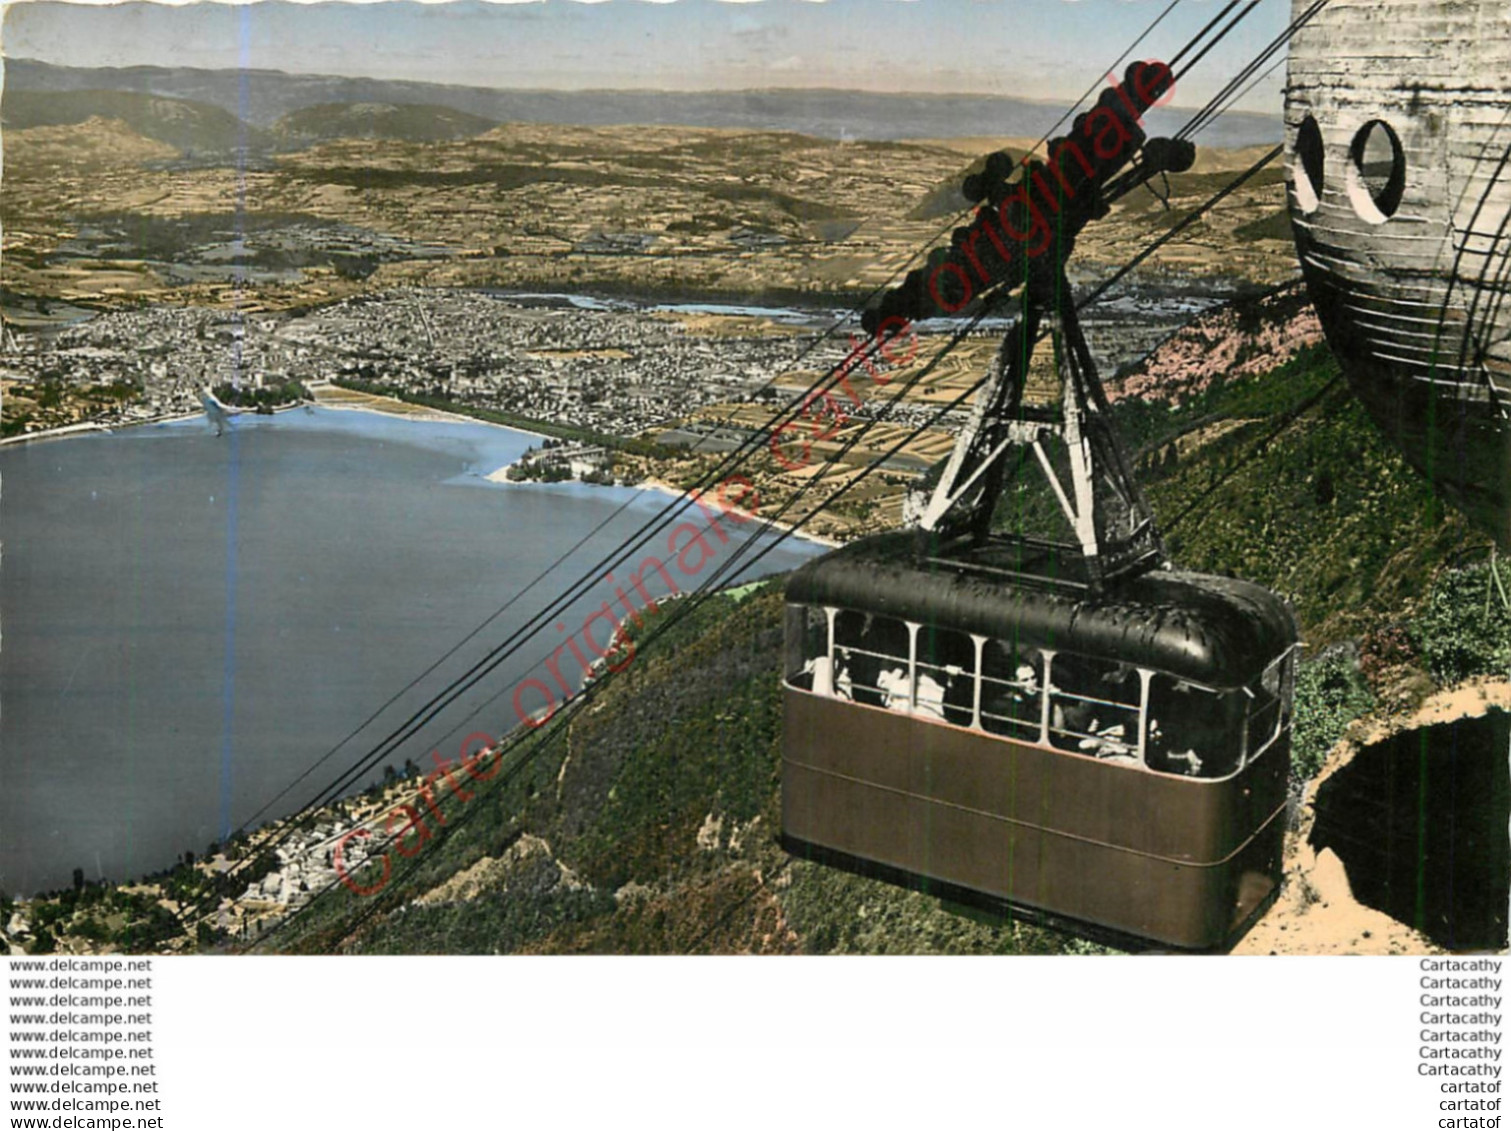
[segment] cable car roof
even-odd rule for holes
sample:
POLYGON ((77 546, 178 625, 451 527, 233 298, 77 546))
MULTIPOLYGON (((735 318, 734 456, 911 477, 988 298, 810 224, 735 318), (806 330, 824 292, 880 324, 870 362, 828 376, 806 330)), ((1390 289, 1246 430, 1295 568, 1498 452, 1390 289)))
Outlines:
POLYGON ((1034 579, 1004 575, 1017 562, 1013 548, 992 543, 963 555, 964 562, 918 561, 913 531, 865 538, 803 565, 790 576, 785 594, 791 603, 841 607, 1087 656, 1102 657, 1156 670, 1212 688, 1235 688, 1249 683, 1297 640, 1289 607, 1275 594, 1250 582, 1172 570, 1152 570, 1099 594, 1079 587, 1056 587, 1034 579))

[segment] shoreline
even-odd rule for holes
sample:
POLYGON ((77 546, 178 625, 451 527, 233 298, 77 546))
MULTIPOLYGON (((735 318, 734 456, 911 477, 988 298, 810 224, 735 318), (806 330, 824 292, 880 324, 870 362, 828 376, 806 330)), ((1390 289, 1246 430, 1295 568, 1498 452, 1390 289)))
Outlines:
MULTIPOLYGON (((318 394, 318 389, 338 389, 342 387, 327 383, 319 386, 310 386, 316 406, 346 411, 368 411, 376 414, 402 418, 443 422, 458 421, 481 424, 541 439, 553 438, 544 434, 463 414, 413 405, 396 397, 343 389, 342 393, 364 398, 375 403, 361 404, 340 404, 323 401, 318 394)), ((802 530, 789 523, 768 519, 758 514, 756 518, 772 529, 780 529, 788 534, 831 549, 840 547, 843 543, 831 538, 802 530)), ((680 499, 687 494, 682 490, 653 476, 628 486, 632 489, 658 493, 680 499)), ((520 461, 514 460, 479 477, 502 487, 548 486, 549 484, 507 480, 506 471, 520 461)), ((567 481, 580 484, 581 480, 574 479, 567 481)))
MULTIPOLYGON (((829 537, 806 531, 790 523, 779 520, 771 519, 756 512, 753 516, 756 520, 765 524, 768 529, 781 530, 792 536, 832 549, 840 548, 844 543, 829 537)), ((688 496, 685 491, 652 476, 635 485, 639 489, 656 492, 679 499, 688 496)))
MULTIPOLYGON (((274 409, 274 416, 304 407, 312 407, 345 412, 368 412, 376 415, 432 423, 471 423, 543 440, 553 438, 548 435, 464 414, 414 405, 391 396, 341 389, 342 393, 367 403, 342 403, 321 398, 320 391, 341 388, 328 382, 310 385, 311 400, 274 409)), ((204 409, 112 425, 86 421, 49 430, 0 440, 0 446, 69 438, 84 435, 113 432, 130 428, 208 417, 204 409)), ((783 521, 770 519, 757 513, 755 517, 769 528, 830 549, 837 548, 845 544, 830 537, 809 532, 783 521)), ((653 476, 627 486, 631 489, 656 493, 678 499, 686 497, 685 491, 653 476)), ((506 472, 520 461, 514 460, 478 477, 500 487, 524 487, 549 485, 507 479, 506 472)), ((257 415, 246 411, 228 412, 228 416, 257 415)), ((582 484, 581 480, 574 479, 567 482, 582 484)))
POLYGON ((453 412, 410 403, 391 396, 343 388, 328 381, 307 385, 312 395, 312 404, 316 407, 340 411, 365 411, 392 417, 441 423, 462 422, 488 426, 542 439, 552 438, 546 434, 495 422, 463 413, 453 412), (319 393, 337 390, 346 398, 362 398, 369 403, 344 403, 339 399, 323 399, 319 393))
POLYGON ((110 424, 93 421, 84 421, 31 433, 27 433, 0 439, 0 446, 13 445, 71 438, 93 434, 110 434, 132 428, 204 417, 208 415, 202 410, 191 412, 177 413, 110 424))
MULTIPOLYGON (((0 446, 69 438, 84 435, 102 433, 109 434, 128 429, 209 417, 204 408, 192 411, 173 413, 114 423, 104 423, 97 421, 83 421, 31 433, 27 433, 0 439, 0 446)), ((302 401, 275 407, 270 414, 259 414, 242 406, 222 406, 228 420, 239 416, 274 415, 290 412, 317 402, 302 401)))
POLYGON ((0 439, 0 446, 38 442, 94 433, 111 433, 118 427, 128 427, 132 424, 109 425, 91 421, 85 421, 29 433, 25 433, 0 439))

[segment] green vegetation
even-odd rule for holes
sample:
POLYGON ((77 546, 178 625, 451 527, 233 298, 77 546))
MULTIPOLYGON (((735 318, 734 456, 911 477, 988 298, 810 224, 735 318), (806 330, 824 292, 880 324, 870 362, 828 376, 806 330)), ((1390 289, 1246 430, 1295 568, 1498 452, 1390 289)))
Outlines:
POLYGON ((1341 737, 1349 724, 1374 708, 1375 700, 1353 656, 1345 649, 1335 649, 1297 667, 1292 738, 1292 778, 1305 781, 1316 775, 1328 752, 1341 737))
POLYGON ((764 204, 801 221, 858 220, 854 212, 824 203, 795 197, 764 186, 717 184, 705 188, 706 194, 713 199, 738 204, 764 204))
MULTIPOLYGON (((1446 572, 1441 563, 1484 552, 1489 543, 1435 497, 1428 483, 1384 442, 1344 383, 1330 351, 1318 344, 1269 372, 1232 380, 1221 377, 1178 404, 1128 398, 1114 404, 1114 423, 1135 456, 1138 477, 1163 528, 1172 557, 1182 568, 1252 579, 1281 593, 1295 607, 1303 639, 1326 650, 1297 669, 1292 776, 1310 779, 1349 723, 1375 708, 1378 695, 1393 705, 1412 705, 1434 685, 1511 670, 1511 612, 1501 590, 1511 593, 1511 568, 1499 567, 1499 587, 1488 563, 1446 572), (1359 639, 1358 649, 1326 646, 1359 639), (1423 593, 1426 605, 1412 615, 1423 593)), ((1065 537, 1053 497, 1030 475, 1031 487, 1005 495, 996 517, 997 527, 1065 537)))
POLYGON ((1357 637, 1385 616, 1397 615, 1427 589, 1441 562, 1485 547, 1488 541, 1442 504, 1429 486, 1378 433, 1341 379, 1331 354, 1318 345, 1271 372, 1234 381, 1219 381, 1178 408, 1118 403, 1117 422, 1140 450, 1141 479, 1176 563, 1199 571, 1245 577, 1274 589, 1294 604, 1305 640, 1316 645, 1357 637))
POLYGON ((284 116, 269 131, 281 142, 303 144, 342 138, 372 138, 423 143, 458 140, 475 136, 494 128, 498 123, 490 119, 443 106, 417 104, 323 103, 298 109, 284 116))
POLYGON ((1431 488, 1379 435, 1339 375, 1333 355, 1319 344, 1269 372, 1233 381, 1221 379, 1178 406, 1118 402, 1117 424, 1138 448, 1141 480, 1179 565, 1207 572, 1247 577, 1276 590, 1293 603, 1305 641, 1322 646, 1358 639, 1359 648, 1331 647, 1298 667, 1293 738, 1293 777, 1312 778, 1349 723, 1376 708, 1377 694, 1394 705, 1413 705, 1432 685, 1422 668, 1440 685, 1511 668, 1511 614, 1500 590, 1511 590, 1511 570, 1501 568, 1498 587, 1488 562, 1460 570, 1443 570, 1443 563, 1486 552, 1488 541, 1434 495, 1431 488))
MULTIPOLYGON (((411 187, 439 188, 487 184, 504 193, 541 184, 554 184, 592 188, 643 188, 662 191, 667 186, 667 171, 651 169, 644 172, 628 172, 624 163, 602 169, 573 165, 493 161, 480 161, 463 168, 349 166, 323 166, 308 169, 299 165, 287 165, 286 172, 293 177, 372 190, 387 190, 411 187)), ((736 216, 737 223, 754 224, 758 216, 776 214, 800 222, 847 221, 858 222, 861 218, 853 212, 819 201, 797 197, 760 184, 700 184, 700 190, 716 210, 719 204, 755 209, 751 214, 736 216)))
MULTIPOLYGON (((779 818, 779 596, 769 589, 740 604, 722 597, 695 611, 629 666, 582 715, 534 736, 540 752, 518 779, 494 792, 468 827, 432 846, 420 869, 353 939, 338 924, 361 903, 343 892, 307 921, 294 946, 340 945, 356 950, 707 951, 1062 953, 1082 946, 1052 932, 962 912, 931 897, 786 857, 773 842, 779 818), (437 887, 472 866, 496 869, 469 894, 437 887)), ((1331 746, 1403 678, 1451 680, 1510 661, 1511 620, 1487 565, 1441 575, 1443 562, 1482 552, 1487 542, 1435 499, 1429 487, 1382 441, 1349 394, 1328 351, 1318 346, 1266 374, 1216 381, 1175 405, 1124 400, 1114 407, 1115 422, 1133 447, 1152 505, 1168 529, 1178 565, 1251 578, 1281 591, 1296 606, 1304 639, 1316 646, 1359 638, 1363 644, 1331 646, 1298 667, 1293 740, 1295 780, 1314 776, 1331 746), (1425 592, 1429 610, 1413 624, 1410 611, 1425 592)), ((998 519, 1032 527, 1047 517, 1041 497, 1023 491, 1009 499, 998 519)))
POLYGON ((328 266, 347 278, 364 278, 376 270, 381 257, 402 257, 402 251, 359 251, 337 250, 340 245, 366 242, 371 232, 306 213, 270 211, 192 212, 170 215, 99 212, 80 218, 80 230, 72 241, 73 254, 85 259, 134 262, 141 260, 172 262, 183 260, 187 248, 192 258, 209 256, 213 261, 272 271, 328 266))
POLYGON ((1234 235, 1242 240, 1271 239, 1290 241, 1293 237, 1288 210, 1282 209, 1240 226, 1234 230, 1234 235))
MULTIPOLYGON (((1235 380, 1221 378, 1177 403, 1153 399, 1123 398, 1114 405, 1113 415, 1121 440, 1132 450, 1145 457, 1150 451, 1223 420, 1272 418, 1321 393, 1339 374, 1335 361, 1325 345, 1314 345, 1301 350, 1295 357, 1268 372, 1235 380)), ((1250 354, 1240 349, 1234 362, 1246 361, 1250 354)))
MULTIPOLYGON (((553 483, 573 480, 573 475, 569 460, 564 460, 558 455, 553 454, 552 449, 563 447, 565 441, 548 438, 542 442, 539 450, 532 446, 525 451, 517 462, 510 465, 506 473, 507 479, 512 482, 536 482, 553 483)), ((584 472, 580 478, 583 483, 612 486, 616 483, 612 458, 584 472)))
POLYGON ((538 460, 527 463, 516 463, 507 468, 506 477, 510 482, 534 482, 553 483, 567 481, 572 478, 570 468, 559 462, 544 460, 538 460))
POLYGON ((148 953, 162 950, 165 945, 184 934, 175 916, 160 904, 155 895, 125 887, 85 882, 81 870, 75 869, 73 887, 34 899, 24 907, 31 931, 30 954, 53 953, 63 938, 82 939, 98 949, 108 947, 128 953, 148 953))
POLYGON ((87 421, 117 410, 142 394, 141 386, 129 379, 117 379, 93 385, 71 384, 60 375, 41 375, 31 386, 18 382, 7 391, 5 416, 0 424, 0 436, 10 436, 87 421))
POLYGON ((489 184, 504 192, 540 184, 559 184, 589 187, 641 187, 653 189, 665 186, 665 177, 625 173, 622 169, 603 170, 576 166, 555 166, 510 162, 480 162, 464 168, 438 169, 430 167, 330 166, 307 167, 293 163, 282 168, 292 177, 321 184, 337 184, 374 190, 416 187, 439 188, 489 184))
MULTIPOLYGON (((1231 184, 1237 174, 1232 171, 1172 174, 1168 178, 1168 191, 1163 181, 1130 193, 1118 202, 1119 211, 1130 218, 1136 217, 1156 228, 1169 229, 1186 220, 1200 204, 1231 184)), ((1285 183, 1284 169, 1274 162, 1249 178, 1245 185, 1250 191, 1281 186, 1285 183)), ((1266 219, 1243 226, 1250 229, 1262 224, 1261 233, 1267 235, 1275 228, 1266 219)), ((1258 238, 1256 232, 1239 236, 1246 240, 1258 238)), ((1287 226, 1283 237, 1287 242, 1292 238, 1287 226)))
POLYGON ((1010 921, 961 917, 939 899, 787 858, 773 840, 779 819, 781 592, 773 585, 739 602, 722 595, 697 608, 670 601, 629 629, 629 639, 640 647, 648 633, 672 626, 566 725, 550 724, 530 740, 519 775, 499 781, 466 804, 467 819, 428 846, 414 873, 367 901, 341 889, 319 899, 294 933, 269 940, 277 949, 315 949, 335 945, 366 952, 591 952, 692 953, 733 951, 1059 953, 1088 949, 1067 937, 1010 921), (459 896, 436 886, 477 869, 492 869, 476 892, 459 896), (349 940, 342 922, 370 909, 376 916, 349 940))
POLYGON ((240 407, 255 407, 261 410, 293 404, 309 399, 309 393, 297 379, 280 383, 257 386, 226 383, 216 386, 213 391, 217 399, 227 406, 240 407))
POLYGON ((920 892, 900 890, 869 879, 799 860, 791 865, 791 884, 781 899, 787 919, 812 953, 853 954, 1078 954, 1111 953, 1104 947, 1018 922, 950 904, 920 892))
POLYGON ((7 415, 0 423, 0 438, 7 438, 14 435, 20 435, 26 432, 35 419, 33 414, 26 412, 19 412, 12 415, 7 415))
MULTIPOLYGON (((1482 550, 1489 544, 1437 498, 1429 485, 1382 439, 1342 379, 1331 353, 1319 344, 1267 373, 1235 379, 1219 378, 1178 404, 1124 397, 1113 405, 1112 420, 1135 463, 1137 476, 1163 532, 1172 560, 1184 569, 1250 579, 1277 591, 1294 605, 1304 639, 1315 646, 1358 637, 1382 620, 1407 608, 1428 589, 1442 561, 1482 550)), ((996 528, 1064 540, 1070 535, 1043 477, 1030 465, 1017 488, 1004 494, 994 519, 996 528)))
MULTIPOLYGON (((626 625, 620 675, 595 689, 584 709, 530 733, 471 799, 447 807, 450 819, 413 859, 392 856, 393 878, 377 895, 361 897, 337 884, 263 945, 280 950, 403 953, 573 952, 1064 953, 1097 949, 1053 932, 948 906, 937 898, 787 857, 774 840, 779 823, 781 593, 770 585, 743 600, 667 601, 626 625)), ((1114 406, 1115 422, 1133 450, 1152 505, 1165 527, 1177 565, 1269 584, 1294 602, 1306 642, 1327 647, 1298 667, 1294 714, 1293 778, 1310 779, 1351 722, 1395 696, 1403 675, 1447 681, 1511 665, 1511 570, 1483 564, 1445 573, 1442 562, 1468 560, 1487 547, 1381 439, 1348 393, 1329 354, 1319 346, 1257 377, 1218 378, 1177 405, 1125 400, 1114 406)), ((35 925, 50 938, 104 936, 140 945, 158 923, 146 908, 133 911, 131 929, 82 903, 35 925)), ((657 446, 452 403, 438 396, 398 394, 408 401, 626 451, 657 451, 657 446)), ((210 894, 221 881, 185 864, 159 879, 166 896, 186 902, 210 894)), ((998 518, 1024 528, 1048 519, 1045 499, 1025 490, 1011 497, 998 518)), ((266 853, 236 891, 274 867, 266 853)), ((343 380, 346 387, 393 394, 381 384, 343 380)), ((209 929, 195 940, 206 948, 226 941, 209 929)))
POLYGON ((1506 675, 1511 672, 1511 581, 1511 564, 1490 560, 1464 568, 1445 571, 1435 582, 1422 609, 1411 624, 1410 635, 1431 675, 1441 683, 1452 683, 1477 675, 1506 675))
POLYGON ((124 403, 132 400, 142 395, 143 389, 139 382, 131 380, 118 379, 107 383, 94 386, 86 391, 86 396, 91 397, 116 400, 124 403))

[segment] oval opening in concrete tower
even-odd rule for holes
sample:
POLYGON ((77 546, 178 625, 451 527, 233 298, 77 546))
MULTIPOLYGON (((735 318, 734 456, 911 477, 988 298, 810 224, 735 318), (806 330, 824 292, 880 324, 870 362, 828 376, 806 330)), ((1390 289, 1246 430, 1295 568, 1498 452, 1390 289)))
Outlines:
POLYGON ((1383 121, 1376 119, 1365 124, 1354 137, 1350 149, 1350 161, 1347 173, 1347 192, 1356 211, 1367 223, 1382 224, 1395 214, 1401 202, 1405 185, 1405 156, 1399 139, 1393 128, 1383 121))
POLYGON ((1507 769, 1511 744, 1511 715, 1499 711, 1402 733, 1361 750, 1353 760, 1319 785, 1315 800, 1316 818, 1309 841, 1315 849, 1331 848, 1342 862, 1355 900, 1411 926, 1449 950, 1502 949, 1507 945, 1508 904, 1511 900, 1511 847, 1506 834, 1511 811, 1511 775, 1507 769))
POLYGON ((1317 209, 1320 203, 1324 182, 1324 156, 1323 141, 1318 123, 1308 113, 1298 128, 1293 165, 1293 182, 1297 203, 1302 212, 1309 215, 1317 209))

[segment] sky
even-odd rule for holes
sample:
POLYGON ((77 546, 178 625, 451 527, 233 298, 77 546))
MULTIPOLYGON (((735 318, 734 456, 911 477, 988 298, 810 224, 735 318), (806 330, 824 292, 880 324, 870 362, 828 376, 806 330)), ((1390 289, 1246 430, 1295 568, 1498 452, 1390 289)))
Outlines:
MULTIPOLYGON (((412 3, 285 3, 100 4, 19 0, 6 6, 0 49, 4 55, 76 66, 174 65, 213 68, 253 67, 297 72, 418 80, 504 88, 684 90, 823 87, 893 92, 980 93, 1064 101, 1076 99, 1170 5, 1168 0, 640 0, 412 3)), ((1177 89, 1176 105, 1198 106, 1283 29, 1290 15, 1290 0, 1265 0, 1177 89)), ((1222 8, 1220 0, 1179 0, 1137 52, 1140 57, 1169 57, 1222 8)), ((1242 109, 1279 113, 1284 65, 1240 104, 1242 109)))

